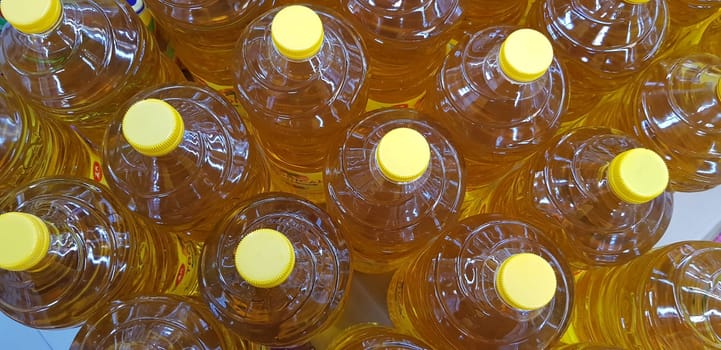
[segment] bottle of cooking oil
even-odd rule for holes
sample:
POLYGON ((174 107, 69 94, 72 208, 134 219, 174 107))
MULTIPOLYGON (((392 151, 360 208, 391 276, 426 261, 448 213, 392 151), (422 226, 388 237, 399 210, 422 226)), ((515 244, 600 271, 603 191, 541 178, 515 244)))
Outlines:
POLYGON ((573 300, 573 281, 570 269, 562 254, 541 230, 526 222, 511 217, 494 214, 473 216, 465 219, 438 239, 413 262, 402 266, 393 276, 388 291, 388 308, 391 320, 396 327, 422 339, 436 349, 484 349, 488 348, 543 349, 554 343, 566 328, 573 300))
POLYGON ((262 348, 241 339, 221 326, 202 302, 193 298, 170 295, 145 294, 114 301, 106 305, 89 319, 79 330, 70 347, 71 350, 98 349, 178 349, 213 350, 232 349, 243 350, 260 349, 262 348))
POLYGON ((237 94, 233 86, 233 78, 232 65, 236 41, 248 24, 263 13, 273 7, 274 0, 259 0, 227 1, 205 0, 145 0, 162 29, 168 33, 173 44, 174 52, 196 81, 202 82, 217 90, 237 108, 241 108, 237 94))
POLYGON ((4 195, 14 187, 44 176, 57 175, 74 175, 85 176, 100 182, 104 182, 103 174, 100 159, 83 141, 73 130, 51 118, 36 112, 11 90, 7 86, 4 80, 0 77, 0 170, 0 196, 4 195))
POLYGON ((103 154, 108 184, 129 208, 172 231, 189 233, 193 239, 203 240, 233 201, 244 200, 269 188, 266 169, 261 151, 249 134, 236 109, 216 91, 202 85, 187 82, 156 85, 141 91, 120 108, 116 117, 112 120, 104 141, 103 154))
POLYGON ((25 0, 1 0, 0 7, 4 16, 12 27, 0 32, 0 71, 10 85, 25 101, 44 113, 54 116, 77 127, 79 132, 96 148, 100 147, 104 132, 112 116, 122 103, 146 86, 167 81, 183 80, 182 73, 159 50, 155 40, 127 2, 110 0, 41 0, 29 2, 25 0))
POLYGON ((201 248, 197 244, 169 234, 159 234, 153 226, 128 211, 105 187, 95 184, 92 180, 76 177, 47 177, 14 189, 0 203, 0 286, 0 309, 11 318, 27 326, 37 328, 60 328, 77 326, 99 312, 103 304, 121 296, 139 292, 187 294, 196 293, 198 284, 197 273, 201 248))
POLYGON ((469 38, 460 42, 448 56, 427 96, 419 108, 433 116, 442 118, 438 121, 450 130, 464 156, 467 169, 466 199, 463 208, 463 217, 479 213, 479 203, 484 200, 491 184, 514 168, 520 161, 536 151, 543 148, 559 127, 567 99, 567 87, 563 70, 554 56, 551 43, 542 33, 531 29, 506 26, 498 26, 479 31, 469 38))
POLYGON ((237 205, 218 224, 206 243, 202 254, 200 275, 201 293, 214 315, 227 327, 247 340, 272 347, 290 347, 302 345, 331 325, 341 313, 347 296, 351 278, 350 251, 332 219, 321 209, 310 202, 292 194, 273 192, 258 196, 237 205))
POLYGON ((332 139, 343 133, 350 124, 359 119, 364 110, 367 93, 366 75, 367 67, 362 41, 355 31, 335 12, 319 6, 290 5, 269 11, 250 24, 239 40, 234 71, 242 104, 266 153, 269 164, 272 186, 276 190, 300 195, 317 203, 323 203, 324 194, 322 172, 332 139))
POLYGON ((537 0, 528 13, 528 25, 547 34, 554 46, 554 52, 563 65, 569 81, 569 104, 562 120, 570 125, 596 106, 600 98, 629 82, 636 73, 644 69, 659 54, 667 32, 668 18, 667 1, 661 0, 537 0))
POLYGON ((569 328, 563 338, 573 338, 577 340, 609 343, 629 349, 721 349, 721 337, 718 326, 721 321, 721 294, 718 283, 718 276, 721 269, 721 243, 706 241, 689 241, 676 243, 656 249, 624 265, 608 268, 585 271, 576 278, 576 298, 569 328))
POLYGON ((664 46, 662 50, 670 54, 681 55, 695 48, 698 44, 706 28, 717 18, 721 15, 721 1, 715 0, 708 1, 700 0, 677 0, 673 1, 667 1, 670 18, 667 37, 664 41, 664 46))
POLYGON ((457 221, 463 199, 465 180, 462 157, 439 125, 432 122, 429 117, 412 109, 386 108, 367 113, 363 119, 350 127, 329 154, 329 162, 324 174, 326 186, 326 208, 331 217, 336 220, 354 254, 353 266, 355 270, 366 273, 383 273, 392 271, 415 255, 428 243, 457 221))
POLYGON ((459 0, 415 0, 411 1, 373 0, 341 0, 345 16, 361 34, 368 49, 368 55, 370 62, 370 70, 368 79, 369 97, 366 109, 370 110, 392 106, 413 108, 423 97, 429 81, 433 80, 435 73, 442 63, 447 42, 451 39, 452 32, 460 23, 462 11, 459 5, 459 0))
POLYGON ((379 349, 418 350, 429 350, 432 348, 421 340, 412 336, 402 333, 395 329, 371 323, 364 323, 349 327, 335 337, 328 350, 375 350, 379 349))
POLYGON ((703 191, 721 184, 721 155, 718 151, 717 141, 721 132, 721 58, 710 54, 695 53, 677 58, 671 58, 658 61, 637 77, 635 82, 604 102, 604 107, 590 113, 584 123, 610 126, 634 135, 647 147, 662 155, 668 166, 671 190, 685 192, 703 191))
POLYGON ((583 127, 555 137, 548 148, 529 159, 523 167, 500 182, 489 201, 490 211, 507 213, 522 216, 548 232, 573 266, 578 269, 623 264, 651 249, 664 233, 671 218, 673 202, 671 192, 667 190, 669 175, 667 167, 660 155, 646 148, 636 139, 613 129, 597 127, 583 127))
POLYGON ((698 44, 698 51, 713 54, 717 56, 721 56, 721 17, 716 16, 713 21, 711 21, 705 30, 698 44))
MULTIPOLYGON (((479 31, 488 27, 507 25, 518 25, 521 21, 527 9, 528 4, 532 1, 526 0, 509 0, 505 1, 483 0, 460 0, 460 5, 463 11, 463 19, 460 27, 463 32, 471 35, 479 31)), ((453 37, 457 39, 461 36, 457 34, 453 37)))

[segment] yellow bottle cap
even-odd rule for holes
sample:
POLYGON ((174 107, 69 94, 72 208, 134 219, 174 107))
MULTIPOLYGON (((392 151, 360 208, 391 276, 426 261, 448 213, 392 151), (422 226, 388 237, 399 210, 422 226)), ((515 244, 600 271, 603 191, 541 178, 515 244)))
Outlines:
POLYGON ((623 0, 626 2, 632 4, 644 4, 650 1, 651 0, 623 0))
POLYGON ((545 74, 549 68, 553 60, 553 49, 551 43, 547 37, 540 32, 532 29, 524 28, 512 32, 504 41, 501 46, 499 58, 501 70, 511 79, 521 82, 530 82, 539 78, 545 74))
POLYGON ((428 167, 430 162, 430 147, 424 136, 414 129, 406 128, 397 128, 390 131, 383 136, 379 142, 375 154, 377 163, 381 171, 385 176, 393 181, 402 182, 407 182, 416 180, 422 176, 428 167))
POLYGON ((40 262, 46 255, 50 246, 50 233, 48 227, 41 219, 34 215, 25 213, 15 212, 9 212, 0 215, 0 268, 13 271, 22 271, 30 269, 40 262))
POLYGON ((298 5, 292 5, 284 8, 277 13, 274 18, 271 25, 271 36, 276 48, 281 54, 290 59, 297 60, 304 60, 313 56, 320 50, 324 37, 324 31, 322 22, 319 16, 312 10, 306 6, 298 5))
POLYGON ((624 152, 616 156, 609 165, 608 170, 608 180, 611 191, 620 199, 631 204, 639 204, 647 202, 659 196, 666 190, 669 180, 669 174, 667 166, 662 157, 655 152, 644 148, 635 148, 624 152))
POLYGON ((295 254, 293 246, 289 239, 281 233, 272 229, 259 229, 251 232, 242 239, 235 250, 235 266, 241 277, 253 286, 260 288, 271 288, 281 284, 290 276, 295 264, 295 254))
POLYGON ((51 29, 60 20, 62 12, 62 4, 61 0, 2 0, 0 3, 0 9, 6 21, 12 25, 18 31, 28 34, 41 34, 51 29))
POLYGON ((512 256, 503 261, 496 274, 496 287, 499 294, 504 301, 514 308, 527 311, 539 309, 545 306, 553 299, 557 287, 557 283, 555 273, 550 263, 538 255, 530 253, 519 253, 512 256))
POLYGON ((716 95, 719 100, 721 100, 721 79, 717 82, 716 87, 716 95))
POLYGON ((144 155, 149 156, 163 156, 175 150, 182 141, 185 129, 183 120, 179 113, 176 109, 166 102, 158 99, 146 99, 134 103, 127 111, 124 116, 122 123, 122 132, 127 141, 135 150, 144 155))

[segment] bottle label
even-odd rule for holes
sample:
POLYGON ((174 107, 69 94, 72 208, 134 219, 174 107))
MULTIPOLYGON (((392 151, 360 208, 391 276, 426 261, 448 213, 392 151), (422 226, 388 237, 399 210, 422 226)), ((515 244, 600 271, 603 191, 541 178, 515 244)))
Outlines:
POLYGON ((185 241, 181 239, 176 240, 178 263, 174 280, 171 287, 167 292, 171 294, 184 295, 188 295, 192 294, 196 291, 198 284, 198 270, 200 254, 196 253, 195 244, 191 241, 185 241))
POLYGON ((240 99, 235 90, 233 86, 216 84, 203 79, 193 74, 193 78, 197 81, 215 90, 225 97, 238 111, 242 115, 244 118, 247 114, 240 103, 240 99))
POLYGON ((147 9, 144 4, 143 0, 126 0, 131 5, 133 9, 151 33, 155 33, 155 23, 154 19, 151 14, 147 9))
POLYGON ((106 179, 105 178, 101 159, 83 140, 79 140, 86 150, 88 155, 89 160, 90 168, 89 174, 85 174, 88 178, 102 184, 107 185, 106 179))
POLYGON ((458 40, 451 38, 446 44, 446 50, 445 48, 446 55, 450 53, 456 46, 458 44, 458 40))
POLYGON ((275 190, 297 194, 306 197, 315 197, 324 196, 322 178, 322 172, 304 173, 288 169, 272 162, 269 162, 269 170, 275 175, 270 177, 273 179, 272 184, 275 190))
POLYGON ((425 91, 419 95, 409 100, 398 103, 389 103, 379 102, 372 99, 368 99, 365 111, 370 111, 374 110, 388 107, 407 108, 415 108, 422 100, 425 95, 425 91))
POLYGON ((563 335, 560 340, 560 342, 567 344, 576 344, 581 342, 576 333, 574 328, 572 324, 569 324, 569 325, 566 331, 563 335))

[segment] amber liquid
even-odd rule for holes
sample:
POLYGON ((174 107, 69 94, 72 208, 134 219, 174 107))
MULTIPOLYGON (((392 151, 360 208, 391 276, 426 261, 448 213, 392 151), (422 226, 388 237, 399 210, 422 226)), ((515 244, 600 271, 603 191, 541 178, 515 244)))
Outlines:
POLYGON ((16 211, 30 213, 39 217, 48 224, 51 233, 50 246, 46 257, 30 270, 19 272, 0 270, 0 282, 4 286, 0 295, 0 308, 11 318, 27 326, 38 328, 60 328, 76 326, 98 313, 105 303, 125 295, 136 293, 173 293, 187 295, 197 292, 197 272, 200 246, 169 234, 157 232, 150 224, 134 216, 103 187, 98 187, 88 180, 77 178, 46 178, 20 188, 0 204, 1 212, 16 211))
POLYGON ((419 251, 457 221, 461 203, 463 199, 465 181, 461 156, 438 125, 429 121, 429 117, 410 109, 387 109, 369 114, 364 120, 352 126, 334 149, 324 176, 327 188, 327 211, 337 222, 354 253, 352 266, 360 272, 377 274, 391 271, 415 256, 419 251), (415 181, 399 182, 388 179, 380 169, 375 156, 378 143, 387 132, 401 127, 414 129, 424 135, 430 147, 431 155, 429 167, 423 175, 415 181))
POLYGON ((102 180, 102 170, 99 163, 94 167, 94 161, 98 160, 93 153, 75 133, 66 126, 47 116, 37 114, 10 90, 6 86, 4 80, 0 80, 0 170, 0 196, 4 196, 9 191, 20 185, 45 176, 58 175, 75 175, 93 178, 95 168, 100 171, 99 176, 95 176, 97 180, 102 180))
POLYGON ((404 334, 397 330, 375 324, 361 324, 350 327, 337 336, 331 345, 329 345, 328 350, 365 350, 388 349, 430 350, 430 346, 425 344, 423 341, 412 336, 404 334))
POLYGON ((619 199, 610 189, 606 175, 608 165, 615 156, 627 150, 642 146, 636 139, 607 128, 587 128, 577 129, 554 139, 547 150, 532 157, 523 167, 500 182, 489 202, 489 211, 507 213, 522 217, 537 225, 550 235, 576 269, 587 269, 592 267, 624 264, 651 249, 664 233, 670 221, 672 210, 672 196, 670 192, 665 192, 651 201, 641 204, 630 204, 619 199))
POLYGON ((613 344, 629 349, 721 349, 721 289, 719 279, 721 268, 721 246, 715 242, 690 242, 681 242, 657 249, 623 266, 587 271, 581 274, 576 280, 576 302, 569 330, 580 340, 613 344))
POLYGON ((716 93, 721 75, 721 58, 706 54, 694 54, 675 59, 667 59, 657 62, 640 76, 638 82, 603 101, 604 108, 600 108, 587 116, 586 124, 605 125, 622 130, 637 137, 645 146, 657 152, 665 158, 670 174, 670 186, 674 191, 689 192, 702 191, 721 184, 721 155, 717 150, 718 135, 721 131, 721 101, 716 93))
POLYGON ((241 101, 268 160, 272 186, 274 190, 297 194, 318 203, 324 202, 324 190, 322 182, 322 173, 332 142, 353 122, 358 120, 365 107, 367 90, 366 78, 367 66, 363 45, 355 31, 333 12, 310 6, 318 13, 324 24, 324 42, 316 55, 306 60, 297 61, 288 59, 277 52, 272 41, 269 27, 279 7, 253 22, 240 40, 243 44, 238 46, 235 74, 237 87, 241 96, 241 101))
POLYGON ((200 282, 202 295, 216 317, 228 328, 244 338, 263 345, 275 347, 290 347, 302 345, 332 325, 342 312, 351 281, 350 252, 331 218, 323 211, 311 203, 296 196, 276 192, 261 195, 240 204, 219 223, 213 236, 209 237, 203 251, 200 282), (292 242, 295 253, 295 265, 287 280, 278 286, 271 288, 256 288, 240 277, 234 264, 234 252, 239 242, 246 234, 261 228, 274 229, 284 234, 292 242))
POLYGON ((115 300, 94 315, 79 331, 70 347, 71 350, 92 349, 121 349, 125 350, 136 349, 197 349, 212 350, 233 349, 244 350, 261 348, 241 339, 221 326, 201 300, 169 295, 142 295, 129 299, 115 300))
MULTIPOLYGON (((461 0, 461 4, 463 11, 463 22, 461 27, 464 32, 468 34, 472 34, 488 27, 502 25, 515 25, 519 24, 525 12, 530 1, 526 0, 509 0, 505 1, 487 0, 461 0)), ((460 34, 455 34, 453 38, 460 38, 460 34)))
POLYGON ((708 26, 721 15, 721 2, 716 0, 707 1, 691 0, 679 0, 675 1, 667 1, 669 9, 670 19, 668 33, 664 41, 664 47, 665 55, 669 55, 676 56, 685 54, 696 48, 708 26))
POLYGON ((28 102, 42 111, 78 128, 79 132, 95 147, 99 147, 109 121, 121 105, 142 88, 161 82, 183 80, 182 73, 160 51, 154 39, 140 19, 125 1, 102 0, 98 1, 76 0, 63 2, 63 15, 55 27, 45 33, 37 35, 27 35, 14 30, 3 31, 0 41, 0 69, 12 88, 28 102))
POLYGON ((188 233, 194 239, 201 241, 207 237, 213 227, 231 205, 268 189, 267 171, 257 144, 249 134, 239 115, 229 102, 212 89, 192 83, 158 85, 145 91, 124 105, 110 126, 104 148, 108 182, 121 200, 131 206, 135 212, 163 226, 165 230, 188 233), (183 119, 185 131, 183 140, 175 150, 165 156, 153 157, 142 155, 128 144, 121 131, 122 115, 135 102, 147 98, 155 98, 165 101, 176 109, 183 119))
POLYGON ((462 221, 420 255, 413 263, 406 264, 395 273, 388 289, 388 310, 394 325, 400 329, 424 340, 436 349, 481 349, 485 348, 532 349, 544 348, 556 341, 567 325, 573 295, 571 273, 561 254, 536 228, 523 222, 496 216, 473 216, 462 221), (495 273, 502 262, 511 255, 522 252, 528 252, 538 254, 551 263, 556 271, 558 289, 552 301, 546 306, 538 310, 528 312, 514 309, 504 302, 495 290, 495 273))
POLYGON ((414 107, 417 99, 425 93, 428 82, 434 79, 437 69, 442 65, 446 44, 451 38, 451 32, 460 22, 461 11, 457 0, 426 0, 404 1, 382 0, 378 1, 360 0, 342 0, 344 14, 360 33, 367 48, 367 55, 370 61, 370 70, 368 79, 370 99, 381 104, 369 103, 368 109, 375 109, 384 105, 396 105, 402 107, 414 107))

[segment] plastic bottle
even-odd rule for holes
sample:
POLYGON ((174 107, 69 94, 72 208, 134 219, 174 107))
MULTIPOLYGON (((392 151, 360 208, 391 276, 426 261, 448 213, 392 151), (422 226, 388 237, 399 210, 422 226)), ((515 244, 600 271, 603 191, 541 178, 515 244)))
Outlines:
MULTIPOLYGON (((462 30, 471 35, 488 27, 507 25, 518 25, 521 21, 527 9, 527 6, 532 2, 529 0, 509 0, 505 1, 485 0, 460 0, 460 5, 463 10, 462 30)), ((454 37, 461 38, 458 34, 454 37)))
POLYGON ((563 252, 571 264, 578 269, 623 264, 651 249, 662 236, 668 226, 673 209, 673 195, 667 190, 668 170, 662 158, 656 153, 645 148, 635 138, 608 128, 583 127, 555 137, 548 148, 532 157, 523 167, 500 182, 489 202, 490 211, 506 213, 522 216, 537 225, 552 236, 554 242, 563 252))
POLYGON ((230 329, 242 337, 256 343, 274 347, 291 347, 301 345, 330 326, 341 313, 347 296, 352 274, 349 251, 343 238, 330 217, 314 204, 294 195, 275 192, 263 194, 235 206, 215 228, 214 234, 208 238, 202 254, 200 275, 201 293, 214 316, 230 329))
POLYGON ((140 92, 119 109, 107 132, 103 150, 108 184, 131 210, 172 231, 189 233, 193 239, 203 240, 233 202, 245 199, 268 189, 267 171, 260 150, 233 106, 216 91, 201 85, 187 82, 152 86, 140 92))
POLYGON ((55 175, 73 175, 86 176, 97 181, 104 181, 100 159, 71 129, 51 118, 36 113, 7 87, 5 81, 0 77, 0 170, 0 196, 4 195, 14 187, 41 177, 55 175))
POLYGON ((512 170, 522 159, 543 148, 558 129, 567 100, 566 78, 558 61, 554 58, 553 49, 548 39, 539 32, 531 29, 502 26, 481 30, 466 40, 460 42, 446 58, 437 78, 420 108, 433 116, 440 118, 439 122, 450 130, 465 159, 467 170, 466 195, 462 217, 477 214, 479 203, 485 199, 488 186, 512 170))
POLYGON ((665 59, 655 63, 640 75, 634 83, 613 96, 606 104, 609 108, 599 109, 589 114, 585 123, 613 127, 624 131, 635 136, 647 147, 659 153, 667 163, 670 174, 670 186, 673 191, 689 192, 702 191, 721 184, 721 153, 718 149, 718 141, 721 136, 721 58, 708 54, 697 53, 681 57, 665 59))
POLYGON ((381 349, 414 350, 431 350, 430 346, 421 340, 412 336, 404 334, 397 330, 376 324, 368 323, 356 325, 348 328, 338 335, 327 349, 330 350, 377 350, 381 349))
POLYGON ((363 113, 367 94, 366 78, 367 67, 363 45, 359 36, 336 12, 317 6, 292 5, 267 12, 250 24, 237 43, 234 73, 242 104, 266 153, 273 189, 297 194, 320 204, 324 199, 322 172, 332 139, 340 134, 363 113))
POLYGON ((122 103, 144 87, 162 82, 184 80, 181 72, 160 51, 154 39, 126 1, 102 0, 46 0, 29 2, 25 0, 1 0, 0 7, 6 19, 13 27, 0 31, 0 71, 13 90, 36 109, 77 127, 79 132, 96 148, 100 148, 104 132, 112 116, 122 103))
POLYGON ((343 232, 354 254, 354 270, 366 273, 379 273, 390 272, 414 256, 425 246, 457 221, 464 195, 465 175, 461 156, 440 126, 430 121, 429 117, 414 110, 391 108, 368 112, 363 119, 349 128, 330 153, 329 162, 324 174, 326 186, 326 209, 343 232))
POLYGON ((569 81, 569 106, 562 120, 569 126, 597 105, 600 98, 627 83, 633 78, 634 74, 646 68, 659 53, 667 32, 668 20, 667 1, 661 0, 537 0, 529 11, 528 25, 546 34, 554 45, 554 52, 561 62, 569 81))
POLYGON ((713 21, 712 20, 704 31, 702 36, 698 44, 698 51, 706 53, 713 54, 717 56, 721 56, 721 17, 716 17, 713 21))
POLYGON ((721 1, 717 0, 676 0, 672 1, 667 1, 670 20, 668 34, 664 42, 663 50, 674 56, 686 54, 689 50, 693 50, 698 44, 706 28, 717 18, 721 15, 721 1))
POLYGON ((523 221, 501 215, 477 215, 465 219, 437 240, 412 263, 406 264, 395 273, 388 289, 388 308, 391 320, 396 327, 426 341, 435 349, 543 349, 554 343, 566 328, 573 300, 573 281, 570 270, 563 256, 539 229, 523 221))
POLYGON ((163 31, 169 35, 175 54, 192 75, 195 81, 201 82, 217 90, 237 108, 241 108, 237 94, 233 86, 233 64, 235 43, 242 32, 251 21, 273 7, 275 0, 259 0, 227 1, 205 0, 146 0, 147 5, 151 10, 163 31))
POLYGON ((570 326, 565 337, 612 344, 629 349, 721 349, 721 335, 718 327, 721 315, 721 293, 718 286, 718 274, 721 269, 721 243, 707 241, 690 241, 676 243, 656 249, 622 266, 585 271, 576 278, 576 298, 570 326))
POLYGON ((198 284, 197 274, 200 252, 199 245, 170 234, 159 234, 152 225, 131 214, 104 186, 99 186, 87 179, 66 177, 51 177, 34 181, 11 192, 0 203, 0 286, 0 310, 16 321, 33 328, 61 328, 77 326, 98 313, 103 304, 120 297, 134 293, 169 293, 186 295, 196 293, 198 284))
POLYGON ((261 348, 241 339, 225 329, 215 320, 205 305, 201 301, 191 298, 172 295, 141 295, 114 301, 95 314, 81 327, 70 346, 70 350, 95 349, 178 349, 215 350, 229 349, 246 350, 261 348))
POLYGON ((452 32, 460 23, 462 11, 459 5, 459 0, 416 0, 410 1, 342 0, 344 15, 361 34, 367 47, 370 64, 370 70, 368 80, 369 96, 366 111, 391 106, 413 108, 423 97, 429 81, 433 80, 435 73, 442 64, 447 42, 451 39, 452 32))

